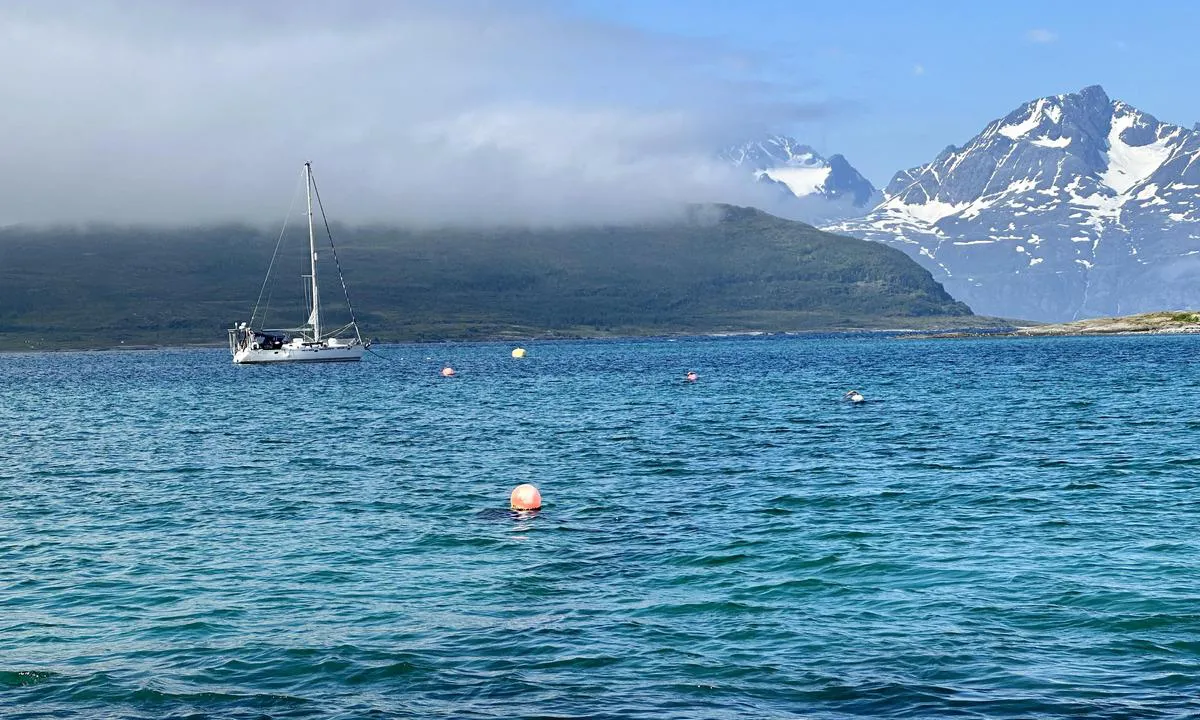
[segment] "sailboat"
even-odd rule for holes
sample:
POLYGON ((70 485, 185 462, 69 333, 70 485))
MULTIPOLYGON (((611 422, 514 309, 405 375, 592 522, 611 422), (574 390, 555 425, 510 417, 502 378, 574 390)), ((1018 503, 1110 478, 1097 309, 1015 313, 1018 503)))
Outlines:
MULTIPOLYGON (((229 348, 235 364, 246 364, 292 362, 355 362, 360 360, 369 346, 362 338, 349 297, 330 235, 330 246, 350 314, 350 323, 330 332, 322 325, 318 278, 318 259, 313 218, 313 197, 316 186, 310 162, 305 162, 304 173, 311 273, 304 278, 310 281, 308 290, 309 312, 307 322, 296 328, 268 329, 256 325, 263 294, 261 290, 250 321, 238 323, 228 330, 229 348), (351 332, 352 336, 340 337, 351 332)), ((317 190, 317 201, 327 233, 329 225, 317 190)), ((270 267, 263 285, 264 291, 271 272, 270 267)), ((279 255, 277 242, 275 256, 279 255)))

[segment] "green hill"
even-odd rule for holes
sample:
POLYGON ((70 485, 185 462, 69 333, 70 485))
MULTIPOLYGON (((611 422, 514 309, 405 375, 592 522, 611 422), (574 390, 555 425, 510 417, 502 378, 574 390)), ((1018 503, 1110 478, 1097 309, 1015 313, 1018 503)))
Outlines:
MULTIPOLYGON (((879 244, 833 235, 751 209, 725 207, 697 209, 690 221, 666 225, 549 230, 508 229, 415 231, 381 227, 333 228, 337 251, 360 322, 369 337, 396 340, 517 336, 630 334, 764 330, 777 331, 916 325, 933 318, 970 316, 969 308, 950 297, 930 275, 902 253, 879 244)), ((0 229, 0 345, 8 348, 223 342, 225 327, 249 317, 277 241, 275 233, 237 226, 186 229, 95 227, 79 229, 0 229)), ((299 227, 286 236, 272 275, 268 324, 291 326, 303 319, 301 274, 307 270, 306 238, 299 227)), ((322 296, 336 323, 342 295, 328 252, 321 252, 322 296)))

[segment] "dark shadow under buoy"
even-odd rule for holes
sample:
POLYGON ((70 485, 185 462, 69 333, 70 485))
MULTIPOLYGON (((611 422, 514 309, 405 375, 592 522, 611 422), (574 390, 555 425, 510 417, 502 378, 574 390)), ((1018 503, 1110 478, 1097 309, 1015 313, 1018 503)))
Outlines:
POLYGON ((500 508, 487 508, 477 512, 474 517, 483 520, 502 520, 523 521, 535 518, 541 513, 541 509, 535 510, 516 510, 500 508))
POLYGON ((536 486, 528 483, 524 483, 514 488, 510 494, 508 509, 494 508, 485 509, 476 513, 476 517, 482 519, 490 519, 509 518, 515 520, 528 520, 536 517, 542 506, 542 500, 540 492, 536 486))

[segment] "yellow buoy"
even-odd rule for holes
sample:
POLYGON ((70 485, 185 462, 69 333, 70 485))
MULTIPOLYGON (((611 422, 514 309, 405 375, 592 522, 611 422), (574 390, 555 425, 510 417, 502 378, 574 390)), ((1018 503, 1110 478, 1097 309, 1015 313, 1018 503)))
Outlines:
POLYGON ((526 349, 518 347, 512 350, 511 355, 514 358, 524 358, 526 354, 526 349))

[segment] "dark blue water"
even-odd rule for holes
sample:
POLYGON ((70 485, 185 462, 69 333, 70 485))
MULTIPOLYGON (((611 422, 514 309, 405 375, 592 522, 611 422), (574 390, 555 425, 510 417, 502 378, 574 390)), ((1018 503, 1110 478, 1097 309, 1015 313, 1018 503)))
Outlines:
POLYGON ((354 366, 233 367, 224 351, 0 355, 0 714, 7 718, 392 718, 1185 717, 1200 711, 1200 337, 945 341, 828 337, 532 344, 523 362, 497 344, 392 347, 354 366), (508 492, 522 481, 539 485, 547 505, 528 517, 506 511, 508 492), (838 401, 853 386, 869 398, 857 408, 838 401), (459 370, 452 380, 437 376, 444 362, 459 370))

